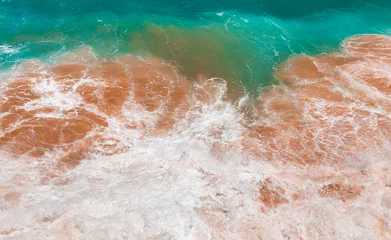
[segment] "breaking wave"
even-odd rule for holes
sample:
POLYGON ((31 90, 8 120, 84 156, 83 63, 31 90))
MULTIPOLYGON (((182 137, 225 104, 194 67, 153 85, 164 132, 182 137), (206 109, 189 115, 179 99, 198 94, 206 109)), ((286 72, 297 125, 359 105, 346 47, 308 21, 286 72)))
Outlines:
POLYGON ((0 95, 0 137, 1 165, 0 234, 7 239, 35 238, 40 239, 266 239, 390 239, 391 235, 389 224, 391 217, 390 165, 391 115, 391 38, 383 35, 357 35, 344 40, 341 52, 316 56, 298 55, 277 68, 275 76, 281 84, 262 89, 255 102, 238 90, 240 97, 227 94, 232 84, 223 79, 206 77, 192 73, 188 76, 171 63, 159 58, 145 58, 129 55, 114 58, 98 58, 90 46, 56 57, 50 64, 37 61, 25 62, 2 74, 3 82, 0 95))

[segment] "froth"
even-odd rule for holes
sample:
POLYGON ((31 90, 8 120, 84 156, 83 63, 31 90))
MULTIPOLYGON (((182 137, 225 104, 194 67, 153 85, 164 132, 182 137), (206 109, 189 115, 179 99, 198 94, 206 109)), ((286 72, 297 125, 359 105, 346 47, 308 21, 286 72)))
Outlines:
MULTIPOLYGON (((126 129, 139 129, 143 134, 152 135, 164 134, 171 129, 176 120, 182 117, 189 106, 188 99, 189 82, 183 77, 178 74, 175 68, 158 59, 143 60, 135 57, 122 57, 116 60, 98 61, 83 60, 75 63, 70 55, 61 57, 62 63, 52 66, 37 66, 37 71, 23 72, 17 76, 13 76, 13 80, 3 88, 1 105, 2 127, 1 148, 11 153, 16 157, 26 154, 38 157, 50 151, 64 152, 61 162, 72 165, 77 164, 89 150, 93 144, 104 142, 106 137, 105 131, 115 122, 126 129), (135 115, 128 114, 132 112, 139 112, 135 115)), ((114 142, 118 140, 109 138, 114 142)))
POLYGON ((153 58, 143 59, 132 56, 125 56, 113 59, 97 59, 89 47, 60 57, 53 64, 27 63, 18 67, 8 77, 1 91, 1 130, 0 147, 4 157, 0 160, 4 170, 0 176, 1 203, 0 234, 12 238, 49 236, 55 239, 116 239, 342 239, 390 239, 391 233, 388 223, 391 215, 390 168, 389 164, 391 131, 390 107, 391 79, 388 51, 391 41, 388 36, 366 35, 345 39, 342 53, 310 57, 304 55, 296 56, 280 66, 275 75, 281 84, 263 89, 257 101, 252 104, 245 96, 238 102, 227 97, 227 82, 222 79, 201 77, 192 82, 173 66, 161 59, 153 58))
POLYGON ((0 54, 14 54, 19 52, 19 49, 18 48, 14 48, 8 45, 0 45, 0 54))

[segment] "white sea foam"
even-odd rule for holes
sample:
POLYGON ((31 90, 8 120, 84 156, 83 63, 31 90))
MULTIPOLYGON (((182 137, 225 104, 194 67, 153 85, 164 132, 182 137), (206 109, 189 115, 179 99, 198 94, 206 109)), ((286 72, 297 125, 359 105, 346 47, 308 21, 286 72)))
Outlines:
MULTIPOLYGON (((122 108, 121 117, 105 115, 92 106, 85 106, 75 90, 82 83, 93 83, 93 79, 83 76, 78 84, 65 93, 53 77, 45 75, 46 69, 37 63, 15 68, 20 74, 25 69, 38 69, 44 77, 35 83, 33 90, 43 97, 30 101, 21 107, 31 112, 41 108, 56 108, 57 112, 41 113, 35 116, 43 118, 63 118, 61 114, 75 108, 83 108, 107 119, 107 124, 101 132, 108 138, 92 146, 98 151, 93 151, 73 169, 62 168, 57 159, 59 152, 48 151, 37 159, 24 154, 16 159, 5 151, 1 152, 0 165, 0 236, 4 239, 289 239, 390 239, 391 202, 390 147, 385 136, 377 134, 383 144, 381 148, 363 149, 363 153, 353 162, 348 158, 340 165, 321 162, 306 165, 278 157, 267 160, 268 153, 283 157, 285 143, 299 134, 292 127, 280 133, 284 139, 263 137, 271 133, 261 131, 276 123, 283 128, 282 117, 278 115, 282 107, 259 115, 257 121, 251 122, 243 110, 259 107, 251 105, 248 95, 234 104, 225 97, 227 89, 225 81, 216 78, 194 83, 190 96, 192 105, 184 117, 179 119, 166 135, 146 135, 141 129, 125 127, 130 122, 143 123, 150 128, 154 127, 164 107, 150 113, 129 98, 122 108), (260 126, 259 131, 250 132, 252 138, 257 139, 255 150, 267 150, 260 155, 249 155, 251 147, 242 142, 252 125, 260 126), (119 153, 107 151, 106 147, 115 145, 126 150, 119 153), (206 89, 207 100, 198 98, 196 94, 206 89)), ((347 116, 329 116, 326 108, 328 103, 325 99, 317 100, 313 96, 305 107, 306 117, 322 116, 322 122, 329 121, 330 128, 344 120, 354 125, 352 109, 359 108, 360 112, 371 111, 371 115, 364 117, 363 123, 377 120, 376 115, 388 116, 383 109, 356 102, 340 102, 329 105, 344 107, 347 116), (311 115, 311 107, 315 108, 316 113, 311 115)), ((340 72, 356 84, 349 83, 352 89, 342 90, 342 83, 333 86, 350 98, 363 91, 377 99, 387 98, 384 94, 373 94, 373 89, 359 86, 360 80, 341 68, 340 72)), ((286 91, 282 98, 285 102, 293 97, 287 86, 268 89, 271 97, 279 98, 279 91, 286 91)), ((322 136, 322 125, 318 124, 313 132, 320 146, 330 144, 328 136, 322 136)), ((97 60, 87 47, 88 56, 77 63, 95 64, 97 60)), ((261 104, 274 105, 267 91, 261 97, 261 104)), ((65 55, 57 61, 72 62, 76 54, 65 55)), ((355 125, 354 131, 358 133, 361 125, 355 125)), ((305 127, 310 128, 310 122, 307 118, 305 127)), ((294 117, 298 109, 287 115, 294 117)), ((306 95, 297 93, 297 100, 306 95)), ((306 135, 303 139, 310 143, 306 135)))
POLYGON ((19 52, 20 51, 19 48, 15 48, 8 45, 0 45, 0 54, 15 54, 19 52))

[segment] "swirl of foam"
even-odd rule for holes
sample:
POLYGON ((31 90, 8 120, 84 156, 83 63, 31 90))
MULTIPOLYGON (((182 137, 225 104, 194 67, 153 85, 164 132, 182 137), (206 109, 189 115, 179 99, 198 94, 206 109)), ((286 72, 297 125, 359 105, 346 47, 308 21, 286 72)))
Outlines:
POLYGON ((188 92, 191 85, 183 76, 179 75, 175 68, 159 59, 152 58, 145 60, 130 56, 125 56, 118 59, 97 60, 87 54, 92 54, 91 49, 82 49, 76 53, 61 57, 58 64, 46 66, 42 65, 26 64, 19 68, 24 70, 8 79, 8 83, 2 88, 0 104, 1 124, 0 148, 16 157, 26 155, 38 157, 50 152, 55 152, 59 154, 60 162, 70 167, 76 166, 93 148, 103 154, 114 154, 126 150, 128 146, 117 147, 121 139, 110 137, 108 130, 114 121, 123 129, 136 129, 144 135, 159 135, 166 134, 172 127, 178 119, 183 118, 189 105, 188 92))

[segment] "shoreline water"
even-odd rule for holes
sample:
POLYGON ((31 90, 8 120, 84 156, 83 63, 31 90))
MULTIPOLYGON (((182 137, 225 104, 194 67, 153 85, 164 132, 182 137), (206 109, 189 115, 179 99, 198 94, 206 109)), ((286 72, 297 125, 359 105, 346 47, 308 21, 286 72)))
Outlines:
POLYGON ((315 56, 298 55, 281 64, 275 74, 281 84, 263 88, 255 104, 242 95, 241 102, 227 97, 227 82, 219 78, 200 78, 195 81, 181 73, 180 69, 159 58, 142 58, 126 55, 116 58, 99 58, 89 46, 56 58, 53 63, 27 62, 11 70, 7 81, 1 89, 0 111, 1 195, 0 233, 6 239, 30 238, 75 239, 81 238, 102 239, 247 239, 262 238, 283 239, 287 236, 294 239, 324 239, 347 238, 389 239, 391 234, 387 223, 390 219, 389 160, 391 153, 390 97, 391 91, 391 37, 380 35, 358 35, 346 39, 341 45, 342 51, 315 56))

